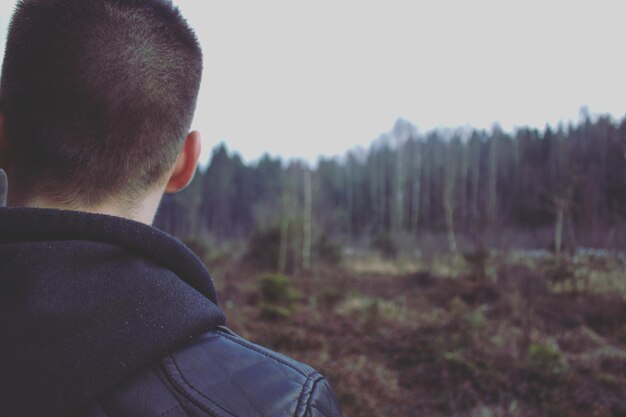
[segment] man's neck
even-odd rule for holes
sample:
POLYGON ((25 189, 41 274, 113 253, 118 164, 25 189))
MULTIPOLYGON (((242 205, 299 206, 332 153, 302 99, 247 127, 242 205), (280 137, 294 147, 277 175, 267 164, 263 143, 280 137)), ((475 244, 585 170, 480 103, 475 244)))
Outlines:
POLYGON ((120 204, 119 200, 112 200, 96 207, 68 204, 64 204, 40 197, 36 197, 24 203, 18 205, 23 207, 44 208, 50 208, 64 210, 82 211, 84 212, 109 215, 124 218, 151 225, 153 221, 163 193, 158 193, 154 192, 149 194, 145 199, 133 204, 131 208, 126 204, 120 204))

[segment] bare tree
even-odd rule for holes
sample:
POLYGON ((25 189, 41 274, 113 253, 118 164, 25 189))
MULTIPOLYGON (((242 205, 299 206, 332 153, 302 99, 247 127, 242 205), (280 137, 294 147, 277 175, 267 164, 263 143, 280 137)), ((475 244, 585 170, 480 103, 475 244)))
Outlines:
POLYGON ((497 165, 497 145, 500 130, 497 126, 494 130, 494 133, 489 143, 489 160, 488 183, 488 208, 487 212, 489 221, 492 225, 496 223, 498 211, 497 178, 498 174, 497 165))
POLYGON ((420 141, 416 139, 414 149, 414 164, 412 172, 413 172, 412 191, 413 201, 412 208, 413 206, 413 211, 411 219, 411 229, 413 236, 417 237, 418 233, 418 226, 420 211, 420 202, 422 166, 422 145, 420 141))
POLYGON ((443 185, 443 200, 445 215, 445 219, 449 249, 451 254, 458 254, 458 249, 454 227, 454 198, 456 185, 457 165, 454 149, 450 147, 447 153, 447 157, 445 163, 445 169, 443 185))
POLYGON ((303 219, 303 234, 302 257, 302 266, 305 271, 310 269, 311 265, 311 252, 312 230, 312 188, 311 173, 310 169, 305 168, 304 175, 304 196, 303 219))

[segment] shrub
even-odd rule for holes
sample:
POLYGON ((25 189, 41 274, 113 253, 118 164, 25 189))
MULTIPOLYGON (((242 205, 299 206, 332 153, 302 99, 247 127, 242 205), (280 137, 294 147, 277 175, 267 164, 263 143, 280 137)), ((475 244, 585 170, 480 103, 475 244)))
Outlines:
POLYGON ((567 363, 558 345, 554 342, 548 342, 544 343, 531 343, 528 348, 528 358, 530 365, 541 372, 554 373, 558 374, 567 370, 567 363))
POLYGON ((258 279, 261 295, 263 300, 270 303, 281 304, 291 303, 299 298, 299 292, 292 287, 289 277, 281 274, 267 273, 260 275, 258 279))
POLYGON ((338 302, 345 298, 345 294, 340 290, 336 288, 332 287, 324 287, 318 292, 317 300, 322 307, 328 310, 332 309, 338 302))
POLYGON ((547 279, 553 284, 563 283, 566 281, 570 281, 573 290, 575 290, 575 273, 570 262, 565 258, 557 257, 545 260, 542 266, 542 269, 547 279))
POLYGON ((469 307, 460 297, 455 297, 449 304, 449 308, 453 322, 458 326, 458 330, 467 337, 480 336, 485 329, 487 320, 483 311, 482 307, 476 308, 469 307))
POLYGON ((292 315, 292 310, 286 307, 268 303, 264 302, 259 303, 260 313, 260 317, 267 320, 275 321, 283 319, 290 319, 292 315))
POLYGON ((290 318, 293 312, 294 306, 294 302, 298 300, 301 296, 300 292, 293 288, 290 280, 287 276, 280 274, 266 273, 260 275, 257 281, 261 295, 259 305, 261 312, 261 317, 272 320, 276 320, 286 318, 290 318))
POLYGON ((278 228, 273 228, 266 230, 258 230, 253 233, 249 240, 246 252, 243 258, 244 262, 248 263, 260 269, 271 270, 275 270, 278 268, 278 264, 280 241, 280 232, 278 228))

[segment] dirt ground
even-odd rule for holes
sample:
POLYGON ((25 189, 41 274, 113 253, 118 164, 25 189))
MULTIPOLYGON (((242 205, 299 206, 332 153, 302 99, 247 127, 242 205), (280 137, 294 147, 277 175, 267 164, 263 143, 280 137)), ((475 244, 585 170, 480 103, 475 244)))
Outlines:
POLYGON ((427 262, 405 263, 370 257, 280 280, 270 274, 261 279, 258 272, 238 262, 209 263, 231 328, 242 336, 310 364, 326 375, 334 388, 346 417, 410 416, 626 416, 626 278, 623 264, 617 257, 595 258, 538 258, 521 254, 502 254, 479 261, 446 258, 427 262))

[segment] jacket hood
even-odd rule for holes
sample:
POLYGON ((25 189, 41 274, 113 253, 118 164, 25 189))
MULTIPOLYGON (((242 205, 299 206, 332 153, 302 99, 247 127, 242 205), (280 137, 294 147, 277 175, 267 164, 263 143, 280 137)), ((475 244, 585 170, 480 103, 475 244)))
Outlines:
POLYGON ((3 415, 15 417, 70 416, 136 371, 180 346, 191 338, 225 323, 210 275, 200 260, 178 240, 150 226, 117 217, 79 212, 25 208, 0 208, 0 402, 3 415))

